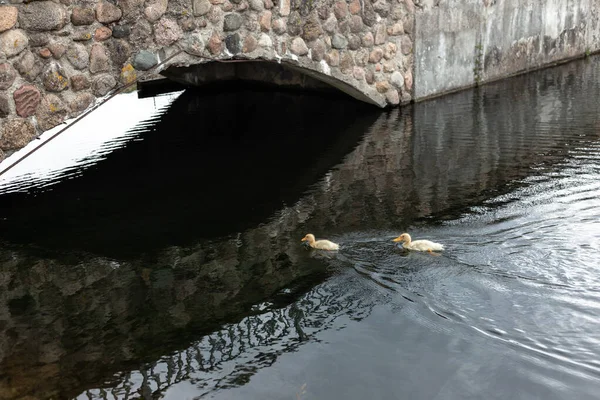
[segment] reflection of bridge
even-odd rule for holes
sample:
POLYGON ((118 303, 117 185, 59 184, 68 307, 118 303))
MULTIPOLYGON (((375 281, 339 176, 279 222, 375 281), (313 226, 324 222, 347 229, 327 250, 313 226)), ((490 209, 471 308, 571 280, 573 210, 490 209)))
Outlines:
MULTIPOLYGON (((158 240, 147 254, 140 247, 124 261, 85 255, 69 256, 69 242, 88 252, 96 249, 85 240, 76 242, 82 231, 56 223, 48 231, 64 242, 59 254, 49 252, 54 243, 32 233, 23 243, 9 232, 0 254, 0 398, 12 399, 30 395, 74 396, 89 389, 92 396, 105 396, 95 389, 117 373, 122 374, 110 384, 121 393, 163 389, 181 380, 197 379, 209 390, 243 381, 255 371, 245 367, 257 363, 265 367, 283 352, 296 350, 300 338, 314 338, 320 329, 329 329, 338 317, 353 312, 360 319, 378 299, 368 299, 343 271, 330 278, 325 267, 335 266, 337 261, 309 258, 297 240, 314 228, 331 235, 374 229, 394 229, 433 215, 452 219, 472 205, 506 190, 515 179, 526 178, 541 159, 551 164, 563 160, 573 147, 598 138, 598 127, 581 115, 597 115, 599 104, 578 98, 599 92, 600 73, 593 63, 577 63, 487 87, 478 92, 465 92, 400 111, 358 118, 366 125, 371 123, 368 134, 360 141, 355 133, 353 143, 331 140, 339 148, 349 149, 348 155, 332 154, 320 168, 306 173, 308 190, 295 190, 284 205, 271 207, 261 221, 236 221, 224 235, 209 236, 190 231, 168 243, 158 240), (597 82, 585 93, 574 84, 573 76, 584 76, 583 83, 597 82), (577 135, 575 140, 558 129, 568 124, 577 135), (227 366, 232 373, 220 375, 219 368, 227 366)), ((119 159, 127 159, 127 151, 140 145, 154 158, 156 153, 136 141, 97 165, 86 178, 104 175, 100 170, 119 159)), ((92 190, 85 183, 54 187, 65 199, 92 190)), ((52 214, 53 208, 32 201, 24 210, 38 209, 39 216, 52 214)), ((107 220, 117 228, 122 214, 107 213, 107 220)), ((306 170, 291 162, 286 166, 298 176, 306 170)), ((300 147, 315 158, 324 150, 300 147)), ((218 95, 206 103, 220 104, 218 95)), ((121 189, 132 179, 123 179, 121 189)), ((178 210, 167 208, 167 215, 178 210)))

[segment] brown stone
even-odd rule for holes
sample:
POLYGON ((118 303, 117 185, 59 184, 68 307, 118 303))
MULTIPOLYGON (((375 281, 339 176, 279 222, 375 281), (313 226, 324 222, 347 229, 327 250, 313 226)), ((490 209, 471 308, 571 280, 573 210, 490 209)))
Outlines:
POLYGON ((353 69, 353 74, 354 78, 360 81, 361 81, 365 79, 365 72, 363 68, 356 66, 353 69))
POLYGON ((215 30, 208 41, 207 47, 212 55, 217 55, 221 53, 223 49, 223 42, 221 38, 215 30))
POLYGON ((403 26, 401 22, 398 22, 393 25, 388 27, 387 30, 388 35, 391 36, 397 36, 403 34, 404 32, 403 26))
POLYGON ((154 25, 154 29, 155 39, 156 43, 162 46, 168 46, 174 43, 178 40, 183 36, 183 32, 180 27, 175 20, 167 17, 163 17, 154 25))
POLYGON ((4 118, 8 116, 10 113, 10 100, 7 94, 0 94, 0 118, 4 118))
POLYGON ((350 30, 351 32, 356 33, 362 32, 364 29, 364 25, 362 19, 359 15, 353 15, 350 20, 350 26, 349 24, 350 30))
POLYGON ((321 39, 317 39, 310 45, 311 53, 311 58, 315 61, 319 62, 325 58, 326 47, 324 43, 321 39))
POLYGON ((87 76, 82 74, 78 74, 80 75, 75 75, 71 77, 71 89, 74 91, 78 91, 90 88, 90 82, 87 76))
POLYGON ((305 43, 303 39, 299 37, 297 37, 292 40, 290 48, 291 52, 297 55, 302 56, 307 54, 308 52, 308 48, 305 43))
POLYGON ((272 9, 274 6, 274 4, 272 0, 264 0, 263 2, 265 10, 266 9, 272 9))
POLYGON ((286 32, 287 28, 285 20, 280 18, 280 19, 275 20, 272 25, 272 27, 273 31, 279 35, 280 35, 286 32))
POLYGON ((308 17, 304 23, 302 30, 303 30, 302 37, 305 41, 310 42, 317 39, 322 35, 323 31, 322 31, 318 17, 315 12, 308 17))
POLYGON ((252 35, 249 35, 244 39, 242 51, 245 53, 250 53, 257 49, 258 43, 257 39, 252 35))
POLYGON ((387 38, 387 32, 386 27, 384 24, 380 24, 375 27, 375 45, 380 45, 386 42, 387 38))
POLYGON ((410 91, 412 88, 413 83, 413 79, 412 72, 409 70, 405 72, 404 76, 404 80, 405 84, 404 85, 406 89, 410 91))
POLYGON ((384 53, 382 49, 380 48, 376 48, 372 50, 369 56, 369 62, 372 63, 378 63, 382 58, 384 53))
POLYGON ((348 9, 346 1, 341 0, 343 1, 339 1, 334 4, 333 9, 334 14, 338 20, 345 18, 348 12, 348 9))
POLYGON ((95 73, 109 71, 110 69, 110 62, 105 47, 101 44, 97 43, 92 46, 90 54, 89 67, 90 72, 95 73))
POLYGON ((34 47, 39 47, 44 46, 48 44, 50 39, 49 35, 46 33, 37 32, 39 33, 28 33, 29 41, 29 46, 34 47))
POLYGON ((15 70, 10 64, 6 63, 0 63, 0 90, 5 90, 9 88, 13 83, 17 75, 15 70))
POLYGON ((360 13, 361 11, 361 5, 359 0, 353 0, 350 2, 349 9, 350 13, 356 15, 360 13))
POLYGON ((337 20, 336 18, 332 13, 322 25, 322 27, 324 31, 329 33, 333 33, 336 31, 337 27, 337 20))
POLYGON ((60 98, 53 94, 47 94, 42 100, 36 112, 36 118, 39 126, 42 131, 48 130, 62 123, 66 117, 68 112, 66 106, 60 98))
POLYGON ((13 98, 15 103, 16 113, 21 117, 25 118, 34 115, 41 100, 41 95, 39 90, 35 86, 27 85, 23 85, 13 93, 13 98))
POLYGON ((338 50, 334 49, 333 49, 325 56, 325 60, 330 66, 334 67, 339 65, 340 57, 339 59, 339 54, 338 50))
POLYGON ((371 32, 367 32, 362 38, 362 43, 364 47, 372 47, 374 44, 374 38, 372 33, 371 32))
POLYGON ((52 55, 51 51, 47 48, 43 48, 39 50, 39 54, 41 57, 46 59, 52 57, 52 55))
POLYGON ((352 74, 354 65, 354 61, 350 52, 345 51, 341 54, 339 67, 342 73, 348 75, 348 74, 352 74))
POLYGON ((388 81, 380 81, 376 83, 376 90, 380 93, 384 93, 388 91, 390 87, 390 85, 388 81))
POLYGON ((401 45, 400 43, 401 52, 405 55, 409 55, 412 51, 412 42, 409 36, 408 35, 404 35, 401 39, 401 45))
POLYGON ((248 2, 246 0, 242 0, 237 6, 236 11, 241 12, 243 12, 249 8, 248 2))
POLYGON ((271 29, 272 14, 271 11, 265 11, 260 14, 259 19, 259 24, 262 32, 269 32, 271 29))
POLYGON ((383 63, 383 68, 384 72, 390 73, 395 71, 395 64, 392 60, 388 60, 383 63))
POLYGON ((397 52, 397 47, 395 43, 389 42, 384 46, 384 58, 388 60, 390 60, 395 57, 395 56, 397 52))
POLYGON ((95 19, 95 15, 94 10, 90 7, 81 7, 77 6, 73 8, 71 15, 71 21, 73 25, 78 26, 90 25, 94 23, 95 19))
POLYGON ((97 4, 95 8, 96 18, 98 21, 105 24, 117 21, 122 17, 122 12, 120 8, 106 1, 102 1, 97 4))
POLYGON ((372 85, 374 82, 374 72, 371 70, 369 69, 365 71, 365 81, 370 85, 372 85))
POLYGON ((59 92, 66 89, 69 83, 69 79, 61 65, 57 61, 52 61, 43 68, 42 75, 42 80, 47 91, 55 92, 59 92))
POLYGON ((389 104, 393 105, 397 105, 401 102, 400 101, 399 95, 397 90, 393 88, 390 88, 386 93, 386 100, 389 104))
POLYGON ((14 27, 17 21, 18 11, 16 7, 12 6, 5 5, 0 7, 0 33, 10 29, 14 27))
POLYGON ((30 142, 34 138, 36 133, 34 127, 27 119, 15 118, 16 119, 9 120, 4 123, 0 132, 0 149, 5 151, 10 150, 16 150, 22 148, 30 142))
POLYGON ((94 34, 94 39, 98 41, 103 41, 111 37, 112 33, 111 29, 107 27, 103 26, 98 28, 97 28, 94 34))
POLYGON ((59 59, 64 55, 67 50, 66 46, 60 43, 56 42, 52 42, 48 47, 48 48, 52 54, 55 59, 59 59))

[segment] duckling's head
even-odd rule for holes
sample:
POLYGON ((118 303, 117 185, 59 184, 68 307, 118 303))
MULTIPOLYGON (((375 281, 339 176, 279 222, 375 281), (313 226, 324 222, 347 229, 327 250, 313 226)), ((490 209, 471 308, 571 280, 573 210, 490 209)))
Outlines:
POLYGON ((312 234, 308 234, 301 240, 302 242, 309 241, 307 242, 311 243, 315 241, 315 236, 312 234))
POLYGON ((393 242, 410 242, 411 240, 410 235, 407 233, 403 233, 398 237, 394 239, 393 238, 393 242))

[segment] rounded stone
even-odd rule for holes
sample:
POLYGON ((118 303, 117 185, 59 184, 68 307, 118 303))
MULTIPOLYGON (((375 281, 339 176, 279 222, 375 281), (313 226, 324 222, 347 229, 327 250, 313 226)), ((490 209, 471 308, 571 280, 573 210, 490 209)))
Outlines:
POLYGON ((308 54, 308 48, 305 43, 305 42, 302 38, 298 37, 297 37, 292 40, 291 44, 290 49, 294 54, 301 56, 308 54))
POLYGON ((114 66, 122 66, 129 58, 131 54, 131 48, 127 41, 119 39, 111 39, 104 44, 110 54, 111 59, 114 66))
POLYGON ((149 51, 145 50, 141 50, 141 51, 137 53, 133 61, 133 65, 136 70, 145 71, 155 66, 158 62, 157 58, 155 54, 149 51))
POLYGON ((310 42, 316 39, 321 36, 323 32, 320 25, 317 14, 312 13, 306 20, 302 28, 302 37, 305 41, 310 42))
POLYGON ((192 4, 193 8, 193 15, 196 16, 202 16, 206 14, 210 11, 211 7, 211 4, 209 0, 193 0, 192 4))
POLYGON ((280 35, 286 32, 287 28, 285 20, 280 18, 280 19, 275 20, 272 24, 272 28, 275 33, 279 35, 280 35))
POLYGON ((0 5, 0 33, 10 29, 14 27, 17 21, 18 11, 16 7, 12 6, 6 6, 0 5))
POLYGON ((388 81, 380 81, 376 83, 376 90, 380 93, 384 93, 388 91, 390 87, 390 85, 388 81))
POLYGON ((302 35, 302 31, 303 19, 298 12, 294 11, 290 15, 287 22, 287 31, 290 36, 298 36, 302 35))
POLYGON ((391 74, 390 79, 390 83, 394 86, 398 88, 402 88, 405 84, 404 80, 404 76, 398 71, 396 71, 391 74))
POLYGON ((75 75, 70 78, 71 84, 71 89, 74 91, 78 91, 90 88, 90 82, 87 76, 82 74, 78 74, 80 75, 75 75))
POLYGON ((124 38, 129 36, 130 34, 130 26, 125 24, 123 25, 117 25, 113 27, 112 32, 112 36, 115 38, 124 38))
POLYGON ((4 53, 6 57, 12 57, 19 54, 27 47, 28 43, 28 39, 25 33, 21 30, 15 29, 17 30, 10 30, 1 34, 0 35, 0 53, 4 53))
POLYGON ((258 41, 258 45, 263 48, 269 49, 272 47, 273 43, 271 39, 268 34, 262 33, 264 34, 261 34, 258 41))
POLYGON ((224 22, 223 27, 224 31, 234 31, 240 28, 243 22, 242 16, 236 13, 230 13, 232 14, 227 14, 224 18, 224 22))
POLYGON ((42 79, 45 89, 52 92, 59 92, 66 89, 68 86, 69 80, 62 66, 57 62, 53 61, 45 66, 42 72, 42 79))
POLYGON ((187 37, 183 43, 183 50, 187 53, 196 56, 200 56, 204 53, 205 45, 203 38, 198 34, 192 34, 187 37))
MULTIPOLYGON (((0 94, 0 118, 4 118, 8 116, 10 113, 10 100, 7 94, 0 94)), ((1 152, 0 155, 0 160, 2 159, 1 156, 1 152)))
POLYGON ((28 31, 49 31, 58 30, 64 27, 68 21, 68 15, 66 9, 63 5, 55 3, 51 1, 34 1, 20 8, 19 17, 18 19, 20 27, 28 31))
POLYGON ((30 85, 23 85, 13 93, 13 98, 15 103, 16 113, 21 117, 25 118, 34 115, 41 100, 41 94, 39 90, 34 86, 30 85))
POLYGON ((232 11, 234 7, 232 3, 230 1, 226 0, 225 1, 222 6, 223 11, 228 12, 232 11))
POLYGON ((385 0, 378 0, 373 4, 373 8, 375 12, 384 18, 387 17, 390 11, 391 7, 389 2, 385 0))
POLYGON ((196 22, 194 18, 192 17, 184 17, 178 20, 178 22, 184 32, 189 32, 193 31, 198 27, 196 22))
POLYGON ((398 105, 400 102, 399 94, 397 90, 393 88, 390 88, 385 94, 387 102, 392 105, 398 105))
POLYGON ((105 72, 110 70, 110 61, 105 48, 102 44, 96 43, 91 48, 89 63, 89 69, 91 73, 105 72))
POLYGON ((74 95, 68 102, 68 106, 71 112, 72 117, 76 116, 80 114, 84 111, 92 104, 95 99, 93 95, 87 92, 82 92, 74 95))
POLYGON ((403 35, 405 36, 402 36, 400 45, 401 51, 404 55, 409 55, 412 51, 412 42, 409 36, 407 35, 403 35))
POLYGON ((112 33, 111 29, 107 27, 103 26, 98 28, 97 28, 94 34, 94 39, 98 41, 103 41, 111 37, 112 33))
POLYGON ((265 11, 259 15, 259 24, 262 32, 269 32, 271 29, 272 14, 271 11, 265 11))
POLYGON ((46 33, 28 33, 29 46, 34 47, 39 47, 44 46, 48 44, 50 39, 49 35, 46 33))
POLYGON ((313 60, 318 62, 324 59, 326 50, 326 47, 324 43, 321 39, 317 39, 310 45, 311 53, 311 57, 313 60))
POLYGON ((154 26, 155 39, 156 43, 162 46, 168 46, 172 44, 178 40, 183 36, 183 32, 176 20, 170 18, 164 17, 157 22, 154 26))
POLYGON ((333 35, 332 40, 332 47, 338 49, 342 49, 346 48, 348 44, 348 40, 342 35, 338 33, 337 33, 333 35))
POLYGON ((68 111, 62 100, 57 96, 53 94, 47 94, 42 100, 36 112, 36 117, 38 125, 42 131, 48 130, 62 123, 67 115, 68 111))
POLYGON ((0 149, 5 151, 10 150, 16 150, 22 148, 30 142, 34 138, 36 133, 33 125, 28 120, 20 118, 16 118, 7 121, 2 125, 2 129, 0 131, 0 149))
POLYGON ((350 34, 349 36, 348 34, 348 48, 351 50, 358 50, 361 46, 361 40, 359 36, 354 34, 350 34))
POLYGON ((335 31, 337 27, 337 20, 334 15, 330 15, 327 19, 322 25, 323 30, 326 32, 331 33, 335 32, 335 31))
POLYGON ((372 63, 378 63, 383 57, 383 50, 380 48, 376 48, 372 50, 369 56, 369 62, 372 63))
POLYGON ((131 64, 126 64, 121 70, 120 79, 122 84, 127 85, 131 84, 135 82, 137 78, 137 73, 136 71, 131 64))
POLYGON ((207 47, 209 51, 212 55, 217 55, 221 53, 223 48, 223 43, 221 38, 217 32, 214 32, 211 36, 207 44, 207 47))
POLYGON ((67 50, 67 57, 68 61, 72 64, 75 69, 82 70, 89 66, 89 59, 90 57, 86 48, 87 47, 81 44, 75 43, 67 50))
POLYGON ((218 6, 211 6, 211 8, 207 16, 208 20, 212 23, 216 25, 217 25, 221 22, 223 17, 223 13, 222 9, 218 6))
POLYGON ((412 72, 409 70, 405 72, 404 77, 404 85, 406 89, 410 91, 412 88, 413 83, 413 79, 412 72))
POLYGON ((367 32, 362 38, 362 43, 364 47, 372 47, 374 44, 374 37, 372 33, 371 32, 367 32))
POLYGON ((117 83, 115 79, 112 75, 108 74, 103 74, 96 77, 93 81, 92 86, 92 90, 94 94, 98 97, 102 97, 109 93, 112 88, 114 88, 117 83))
POLYGON ((67 50, 66 46, 58 42, 52 42, 48 47, 52 54, 55 59, 59 59, 64 55, 67 50))
POLYGON ((393 25, 387 28, 387 32, 389 36, 395 36, 402 35, 404 32, 403 26, 402 22, 398 22, 393 25))
POLYGON ((263 10, 264 6, 264 4, 263 0, 248 0, 249 5, 251 9, 255 11, 259 11, 263 10))
POLYGON ((395 57, 395 56, 397 52, 397 47, 395 43, 389 42, 384 46, 384 58, 388 60, 390 60, 395 57))
POLYGON ((5 90, 12 86, 17 74, 14 68, 10 64, 6 63, 0 63, 0 90, 5 90))
POLYGON ((387 38, 387 30, 385 25, 384 24, 380 24, 375 27, 375 45, 380 45, 386 42, 387 38))
POLYGON ((370 85, 372 85, 374 82, 375 76, 374 78, 374 73, 372 70, 368 69, 365 72, 365 81, 370 85))
POLYGON ((355 15, 360 13, 362 8, 359 0, 353 0, 350 2, 349 9, 350 13, 355 15))
POLYGON ((338 1, 334 4, 333 9, 334 15, 335 15, 337 19, 343 19, 348 13, 348 9, 346 1, 338 1))
POLYGON ((117 21, 122 17, 122 12, 119 7, 118 7, 113 4, 106 1, 102 1, 95 6, 96 19, 100 22, 106 24, 117 21))
POLYGON ((369 56, 369 52, 366 48, 362 48, 357 51, 355 55, 355 59, 356 65, 364 67, 368 64, 369 56))
POLYGON ((339 54, 338 50, 334 49, 333 49, 325 56, 325 60, 330 66, 335 67, 339 65, 340 57, 339 59, 339 54))
POLYGON ((232 54, 237 54, 241 52, 242 48, 241 39, 238 33, 235 33, 230 35, 225 38, 225 45, 228 51, 232 54))
POLYGON ((258 47, 258 42, 254 36, 252 35, 248 35, 244 40, 243 46, 242 48, 242 52, 246 53, 250 53, 257 49, 257 45, 258 47))
POLYGON ((383 68, 384 72, 390 73, 395 71, 396 70, 394 61, 393 60, 389 60, 384 62, 383 63, 383 68))
POLYGON ((43 48, 39 50, 39 54, 42 58, 47 59, 51 57, 52 57, 52 55, 51 51, 47 48, 43 48))
POLYGON ((354 66, 354 61, 351 54, 347 51, 344 51, 341 53, 339 67, 343 74, 351 74, 354 66))
POLYGON ((365 73, 364 69, 358 66, 354 66, 353 69, 353 77, 358 80, 361 81, 365 79, 365 73))
POLYGON ((167 9, 168 4, 168 0, 155 0, 145 8, 144 12, 145 18, 151 22, 154 22, 161 18, 165 13, 167 9))
POLYGON ((42 64, 31 51, 27 50, 14 62, 14 66, 21 76, 31 82, 35 80, 42 70, 42 64))
POLYGON ((95 15, 94 10, 90 7, 80 7, 78 6, 73 8, 71 15, 71 21, 73 25, 78 26, 84 26, 93 24, 95 20, 95 15))
POLYGON ((364 25, 362 19, 359 15, 353 15, 350 20, 349 28, 352 33, 358 33, 363 31, 364 29, 364 25))

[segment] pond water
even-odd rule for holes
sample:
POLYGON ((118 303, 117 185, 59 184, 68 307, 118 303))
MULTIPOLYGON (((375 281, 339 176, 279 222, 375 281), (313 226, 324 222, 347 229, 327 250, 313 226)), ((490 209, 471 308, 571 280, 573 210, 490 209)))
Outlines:
POLYGON ((0 399, 71 399, 594 399, 600 386, 600 101, 600 59, 594 57, 395 110, 382 111, 342 98, 241 88, 232 92, 181 92, 140 100, 135 93, 120 95, 0 178, 0 399), (403 251, 391 240, 402 232, 446 244, 441 256, 403 251), (325 253, 305 248, 299 240, 308 232, 341 244, 339 253, 325 253))

